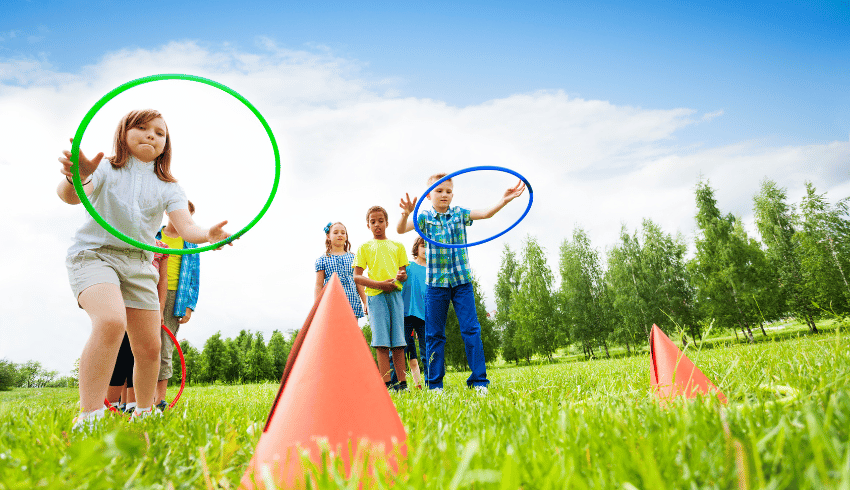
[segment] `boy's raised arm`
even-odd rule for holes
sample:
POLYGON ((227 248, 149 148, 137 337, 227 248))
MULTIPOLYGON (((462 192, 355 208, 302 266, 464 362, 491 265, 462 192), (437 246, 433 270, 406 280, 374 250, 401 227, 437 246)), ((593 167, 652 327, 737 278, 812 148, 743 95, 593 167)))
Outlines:
POLYGON ((493 216, 512 200, 524 193, 525 187, 524 181, 520 180, 517 185, 506 190, 503 197, 494 205, 488 209, 471 210, 470 215, 471 220, 487 219, 493 216))
POLYGON ((405 197, 400 200, 400 204, 399 206, 402 210, 401 216, 397 228, 397 233, 403 234, 413 230, 414 228, 413 222, 408 220, 409 215, 413 213, 417 199, 415 196, 411 202, 411 200, 408 193, 405 193, 405 197))

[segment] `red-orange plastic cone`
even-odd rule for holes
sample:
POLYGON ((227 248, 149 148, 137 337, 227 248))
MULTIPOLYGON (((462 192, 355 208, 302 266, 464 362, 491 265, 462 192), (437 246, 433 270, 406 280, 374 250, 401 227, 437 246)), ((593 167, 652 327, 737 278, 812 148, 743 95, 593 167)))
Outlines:
POLYGON ((362 455, 359 446, 365 439, 372 454, 385 455, 389 468, 397 468, 396 454, 405 455, 406 433, 355 318, 338 277, 334 274, 323 290, 295 341, 281 382, 281 386, 265 427, 241 484, 243 489, 266 488, 266 480, 271 479, 278 488, 306 487, 298 448, 309 451, 311 461, 321 470, 322 464, 318 440, 325 439, 331 450, 343 460, 347 476, 362 455))
POLYGON ((714 393, 722 403, 728 402, 725 396, 664 333, 657 325, 653 325, 650 335, 650 369, 651 385, 656 394, 662 401, 667 402, 678 396, 693 398, 700 394, 709 394, 714 393))

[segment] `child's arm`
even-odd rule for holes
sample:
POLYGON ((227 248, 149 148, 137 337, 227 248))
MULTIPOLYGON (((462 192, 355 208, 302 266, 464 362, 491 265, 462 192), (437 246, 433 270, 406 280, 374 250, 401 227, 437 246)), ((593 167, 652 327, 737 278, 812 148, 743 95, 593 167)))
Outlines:
POLYGON ((404 198, 401 199, 399 206, 402 210, 401 218, 397 226, 397 233, 403 234, 415 229, 412 221, 408 222, 408 217, 414 210, 417 199, 415 196, 411 202, 409 195, 406 193, 404 198))
POLYGON ((517 185, 506 190, 501 200, 489 209, 473 210, 470 213, 470 219, 472 220, 487 219, 491 217, 501 210, 504 206, 517 197, 518 197, 524 192, 525 186, 524 182, 520 180, 517 185))
POLYGON ((188 210, 186 209, 178 209, 168 213, 169 218, 172 222, 180 235, 183 239, 192 243, 199 244, 207 242, 214 243, 221 241, 232 235, 222 229, 229 222, 225 220, 208 229, 204 229, 195 224, 188 210))
POLYGON ((160 261, 159 269, 160 273, 159 280, 157 286, 158 296, 160 304, 161 316, 161 323, 164 323, 166 299, 167 298, 168 276, 167 268, 168 266, 168 260, 169 256, 165 255, 160 261))
POLYGON ((363 275, 364 269, 361 267, 354 267, 354 278, 355 284, 371 288, 389 292, 396 290, 395 279, 388 279, 384 281, 380 281, 374 280, 363 275))
POLYGON ((401 282, 405 282, 407 278, 406 267, 407 266, 400 266, 398 271, 397 273, 396 280, 400 281, 401 282))
MULTIPOLYGON (((70 170, 72 164, 70 160, 71 155, 70 151, 65 150, 62 157, 58 159, 64 166, 60 172, 66 177, 60 183, 57 188, 57 194, 63 201, 69 204, 80 204, 80 200, 73 185, 70 180, 73 175, 70 170)), ((99 153, 91 160, 87 159, 81 149, 79 155, 79 169, 81 181, 84 185, 83 188, 86 195, 90 195, 95 186, 90 182, 90 178, 98 167, 100 162, 104 155, 103 151, 99 153)))
POLYGON ((314 291, 314 301, 317 299, 324 285, 324 277, 325 273, 323 269, 316 272, 316 279, 314 291))
POLYGON ((362 285, 356 284, 357 291, 361 301, 363 309, 364 314, 368 314, 368 305, 365 292, 365 288, 362 285))

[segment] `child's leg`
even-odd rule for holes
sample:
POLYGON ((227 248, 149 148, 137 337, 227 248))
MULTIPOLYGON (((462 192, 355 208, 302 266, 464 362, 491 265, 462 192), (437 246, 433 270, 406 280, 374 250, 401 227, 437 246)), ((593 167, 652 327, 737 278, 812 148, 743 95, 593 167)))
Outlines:
POLYGON ((414 383, 421 388, 422 382, 422 378, 420 373, 420 369, 418 359, 415 357, 410 357, 409 362, 410 368, 414 383))
POLYGON ((450 298, 449 288, 426 286, 426 352, 427 364, 426 379, 430 389, 443 388, 443 378, 445 374, 444 355, 446 338, 445 333, 445 326, 450 298))
POLYGON ((468 386, 486 386, 490 383, 487 378, 486 369, 480 325, 475 308, 473 289, 472 284, 464 284, 452 289, 452 301, 459 323, 462 338, 464 342, 466 354, 471 373, 467 381, 468 386))
POLYGON ((377 355, 378 369, 385 383, 390 381, 390 377, 389 356, 389 348, 385 347, 376 347, 377 355))
POLYGON ((105 366, 114 365, 125 329, 127 320, 124 303, 120 289, 116 284, 104 283, 90 286, 79 294, 78 302, 90 317, 92 324, 92 330, 80 359, 79 374, 80 379, 79 386, 81 409, 86 412, 102 409, 111 373, 105 366))
POLYGON ((399 382, 405 382, 406 380, 405 358, 404 347, 392 347, 393 362, 397 378, 399 382))
POLYGON ((407 340, 405 335, 404 318, 404 301, 401 291, 394 291, 382 293, 386 298, 389 315, 390 334, 391 340, 390 345, 392 349, 393 356, 393 360, 396 376, 399 382, 406 382, 405 350, 407 346, 407 340))
POLYGON ((159 371, 160 349, 160 313, 156 310, 148 310, 132 308, 126 308, 127 316, 127 331, 135 360, 133 382, 136 393, 137 403, 140 408, 149 408, 154 404, 155 387, 159 371))

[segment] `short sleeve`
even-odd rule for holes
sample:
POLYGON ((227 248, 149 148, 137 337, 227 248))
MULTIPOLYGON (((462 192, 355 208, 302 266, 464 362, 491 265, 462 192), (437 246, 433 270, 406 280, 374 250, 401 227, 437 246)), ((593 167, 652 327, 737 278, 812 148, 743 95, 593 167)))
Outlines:
POLYGON ((188 200, 182 188, 179 184, 172 182, 167 185, 164 194, 164 198, 166 205, 166 213, 170 213, 179 209, 188 209, 188 200))
POLYGON ((99 192, 107 178, 106 172, 112 169, 111 163, 108 159, 104 159, 98 166, 94 173, 91 176, 93 188, 92 194, 99 192))
POLYGON ((315 272, 323 271, 325 270, 324 265, 323 256, 317 259, 315 263, 315 272))
POLYGON ((473 224, 473 220, 471 218, 471 213, 470 209, 460 208, 462 215, 463 222, 465 226, 470 226, 473 224))
POLYGON ((353 267, 359 267, 365 270, 369 267, 366 259, 366 254, 364 249, 366 246, 366 244, 359 246, 354 258, 353 267))
POLYGON ((401 243, 396 242, 397 244, 397 258, 399 267, 404 266, 408 266, 410 262, 409 261, 406 254, 406 251, 401 243))

